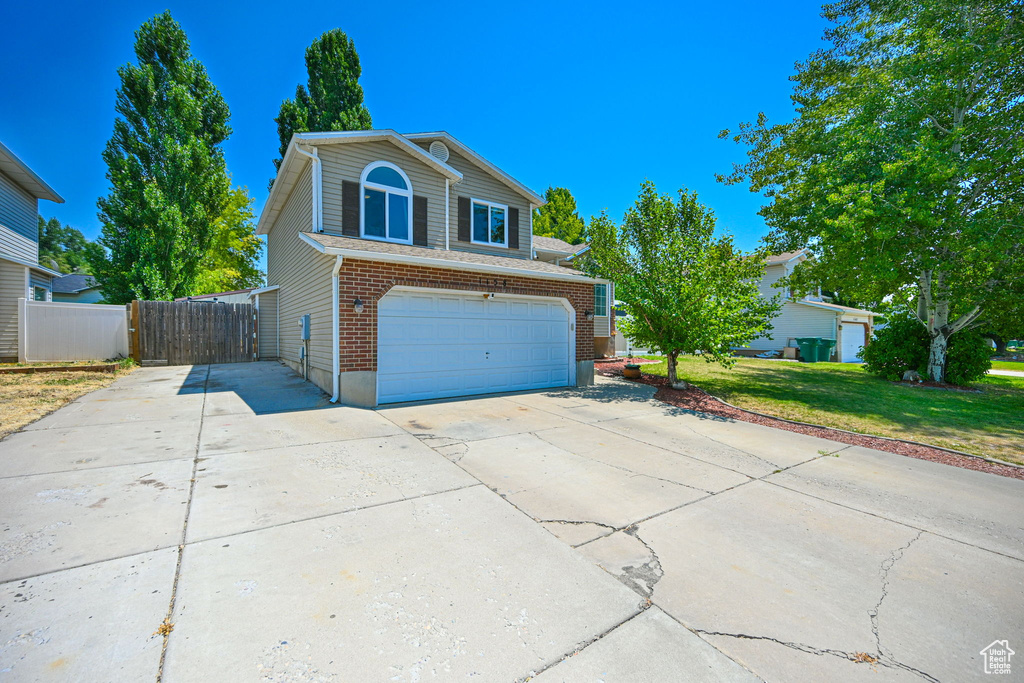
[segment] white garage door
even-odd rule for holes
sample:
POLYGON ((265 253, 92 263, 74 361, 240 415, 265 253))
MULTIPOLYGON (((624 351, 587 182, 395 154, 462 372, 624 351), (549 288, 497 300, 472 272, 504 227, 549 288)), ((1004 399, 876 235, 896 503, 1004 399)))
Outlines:
POLYGON ((378 307, 378 403, 384 403, 563 386, 570 384, 570 336, 568 312, 558 301, 507 297, 488 299, 481 294, 463 294, 392 291, 381 300, 378 307))
POLYGON ((846 323, 842 325, 841 335, 842 341, 841 358, 842 362, 862 362, 859 356, 861 347, 865 346, 865 327, 860 324, 846 323))

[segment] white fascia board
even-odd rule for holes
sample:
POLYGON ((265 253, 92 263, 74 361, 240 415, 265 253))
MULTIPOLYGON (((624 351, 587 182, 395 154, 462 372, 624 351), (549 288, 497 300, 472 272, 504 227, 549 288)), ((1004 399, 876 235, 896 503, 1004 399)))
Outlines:
MULTIPOLYGON (((270 193, 260 214, 255 232, 259 235, 265 235, 269 233, 270 225, 277 217, 279 213, 278 203, 284 201, 290 194, 301 174, 306 164, 294 169, 294 159, 297 155, 301 161, 306 162, 307 158, 295 151, 296 145, 294 134, 293 139, 289 144, 270 193)), ((311 169, 313 161, 308 161, 311 169)))
POLYGON ((525 197, 536 207, 542 206, 547 203, 543 197, 512 177, 446 132, 438 131, 439 132, 409 134, 404 136, 408 140, 421 139, 441 139, 447 144, 454 146, 459 153, 465 156, 515 191, 525 197))
POLYGON ((416 256, 327 247, 304 234, 300 234, 301 238, 323 254, 331 256, 339 256, 355 260, 364 260, 425 266, 453 270, 461 270, 485 273, 494 273, 539 279, 552 279, 581 282, 600 283, 607 281, 589 277, 581 274, 569 272, 561 274, 489 264, 470 263, 416 256))
POLYGON ((875 316, 877 313, 861 309, 857 309, 850 307, 845 307, 837 305, 831 305, 819 302, 806 301, 805 300, 791 302, 820 309, 843 315, 862 315, 875 316))

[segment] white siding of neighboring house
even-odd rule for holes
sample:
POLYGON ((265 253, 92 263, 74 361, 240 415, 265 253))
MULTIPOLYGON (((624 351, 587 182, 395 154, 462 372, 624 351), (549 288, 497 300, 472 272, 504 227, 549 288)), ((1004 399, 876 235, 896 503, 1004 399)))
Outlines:
MULTIPOLYGON (((268 235, 267 285, 280 285, 278 290, 280 358, 296 370, 300 369, 299 349, 302 344, 298 322, 303 315, 311 314, 311 329, 309 345, 309 379, 329 393, 333 388, 332 316, 331 305, 332 270, 334 258, 321 254, 300 238, 298 233, 312 231, 312 191, 310 167, 308 163, 268 235)), ((324 191, 326 196, 328 184, 325 176, 324 191)))
POLYGON ((788 345, 797 346, 794 341, 791 345, 789 340, 799 337, 819 337, 836 339, 836 327, 837 317, 834 312, 790 301, 786 301, 777 317, 772 320, 773 328, 768 337, 761 337, 748 344, 751 349, 779 351, 788 345))
POLYGON ((16 361, 18 354, 18 299, 27 297, 27 285, 26 266, 0 259, 0 361, 16 361))

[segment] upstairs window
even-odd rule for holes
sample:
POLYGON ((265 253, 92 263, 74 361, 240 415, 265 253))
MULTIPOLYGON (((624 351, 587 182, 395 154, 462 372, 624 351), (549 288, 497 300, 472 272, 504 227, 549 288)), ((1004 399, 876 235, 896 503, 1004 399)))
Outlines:
POLYGON ((410 181, 404 172, 398 167, 388 162, 379 161, 369 164, 364 170, 361 177, 361 188, 362 204, 360 233, 363 238, 406 243, 412 243, 412 214, 410 206, 412 201, 412 190, 410 181))
POLYGON ((596 316, 608 316, 608 284, 594 284, 594 311, 596 316))
POLYGON ((472 199, 472 242, 477 243, 503 247, 507 246, 507 219, 508 207, 502 204, 472 199))

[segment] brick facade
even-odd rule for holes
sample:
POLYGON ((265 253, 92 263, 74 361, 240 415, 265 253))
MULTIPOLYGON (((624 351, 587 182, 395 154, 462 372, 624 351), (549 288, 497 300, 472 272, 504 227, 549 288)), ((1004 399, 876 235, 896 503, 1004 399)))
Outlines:
POLYGON ((346 259, 339 273, 339 311, 341 360, 341 371, 377 371, 377 303, 392 287, 401 286, 456 290, 485 293, 489 292, 563 298, 568 300, 576 312, 576 361, 585 361, 594 359, 594 339, 593 322, 586 319, 585 312, 593 309, 593 284, 539 278, 495 276, 461 270, 346 259), (363 302, 364 311, 355 313, 353 302, 356 298, 363 302))

